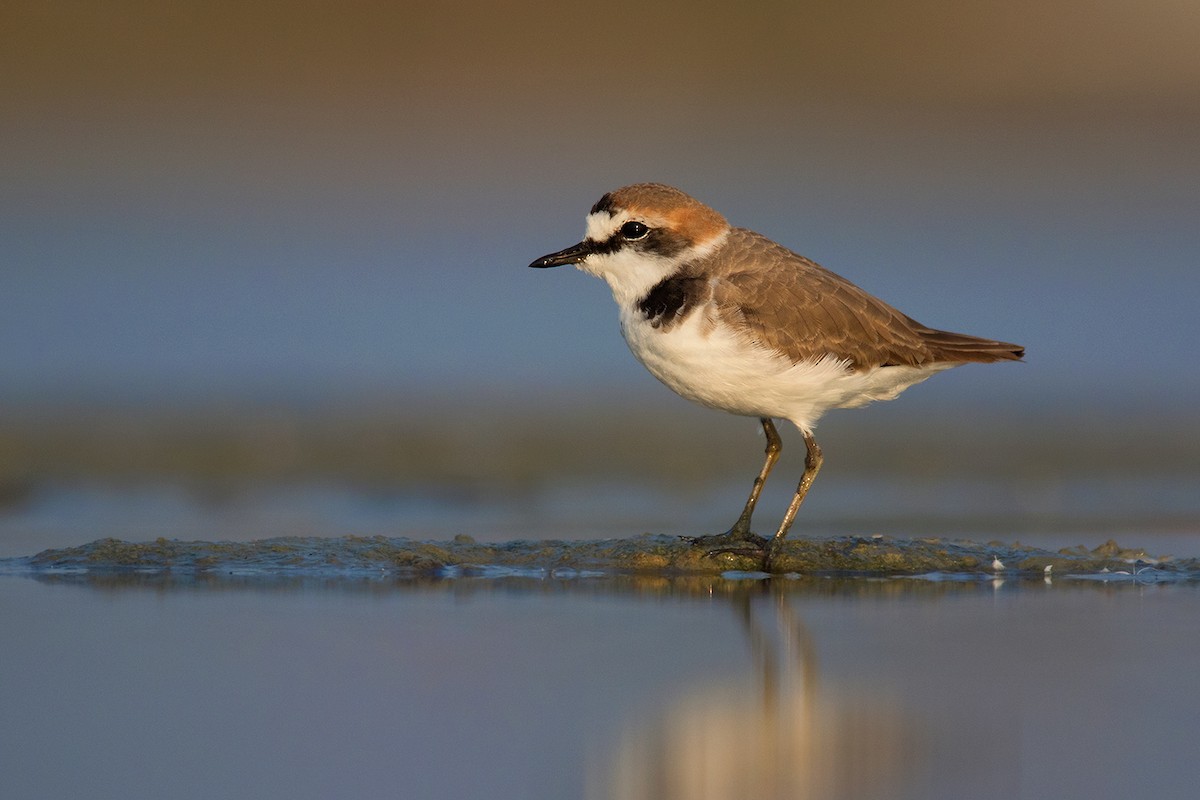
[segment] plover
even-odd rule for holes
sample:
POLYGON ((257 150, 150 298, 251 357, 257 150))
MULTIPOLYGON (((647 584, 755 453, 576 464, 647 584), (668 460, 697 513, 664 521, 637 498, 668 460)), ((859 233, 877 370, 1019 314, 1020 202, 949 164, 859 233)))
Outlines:
POLYGON ((740 516, 727 533, 693 539, 713 551, 760 553, 764 568, 769 569, 824 459, 812 432, 819 418, 830 408, 851 408, 896 397, 900 392, 940 371, 967 363, 1022 359, 1023 346, 928 328, 816 263, 751 230, 731 226, 720 213, 674 187, 644 182, 606 193, 590 209, 582 242, 532 261, 531 268, 572 265, 607 282, 618 306, 621 331, 634 356, 658 379, 686 399, 730 413, 759 418, 767 440, 765 461, 740 516), (803 477, 773 538, 768 541, 750 532, 751 517, 763 486, 783 447, 772 419, 790 420, 801 432, 807 449, 803 477))

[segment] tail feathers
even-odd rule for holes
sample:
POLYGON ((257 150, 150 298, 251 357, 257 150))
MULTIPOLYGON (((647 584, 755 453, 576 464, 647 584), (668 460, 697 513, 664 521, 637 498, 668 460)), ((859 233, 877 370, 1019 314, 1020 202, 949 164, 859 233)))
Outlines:
POLYGON ((944 331, 930 330, 923 338, 935 361, 987 363, 1008 360, 1020 361, 1024 358, 1025 347, 1015 344, 944 331))

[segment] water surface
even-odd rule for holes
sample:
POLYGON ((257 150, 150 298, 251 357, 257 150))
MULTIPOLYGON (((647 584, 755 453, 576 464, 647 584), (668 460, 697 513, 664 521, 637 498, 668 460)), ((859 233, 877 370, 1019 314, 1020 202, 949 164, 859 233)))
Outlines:
POLYGON ((1195 664, 1200 662, 1200 598, 1196 585, 1027 579, 954 581, 797 578, 767 581, 635 576, 382 579, 253 577, 208 581, 191 575, 132 574, 0 576, 0 707, 0 771, 9 797, 381 797, 447 798, 680 797, 1004 797, 1191 796, 1200 696, 1194 690, 1195 664))

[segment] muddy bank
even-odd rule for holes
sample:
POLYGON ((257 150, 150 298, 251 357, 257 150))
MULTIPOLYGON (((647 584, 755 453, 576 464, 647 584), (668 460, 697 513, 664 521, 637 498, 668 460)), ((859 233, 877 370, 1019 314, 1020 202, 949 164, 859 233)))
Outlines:
MULTIPOLYGON (((645 535, 631 538, 584 541, 524 540, 483 544, 463 535, 446 542, 382 537, 284 537, 245 542, 184 541, 161 539, 139 543, 106 538, 78 547, 47 550, 31 557, 0 560, 0 571, 14 573, 124 572, 254 576, 419 575, 461 576, 524 575, 585 576, 595 574, 715 575, 731 573, 754 575, 760 566, 753 557, 726 553, 713 555, 676 537, 645 535)), ((1192 580, 1200 578, 1200 559, 1157 558, 1139 548, 1124 548, 1112 541, 1091 550, 1081 547, 1051 551, 1012 543, 848 536, 789 540, 776 562, 775 572, 813 575, 922 576, 946 579, 957 577, 1086 577, 1110 580, 1192 580)))

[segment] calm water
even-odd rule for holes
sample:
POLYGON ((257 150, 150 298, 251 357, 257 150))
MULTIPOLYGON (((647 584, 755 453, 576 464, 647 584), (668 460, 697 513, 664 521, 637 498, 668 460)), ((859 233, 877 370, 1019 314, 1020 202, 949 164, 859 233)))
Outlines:
MULTIPOLYGON (((364 491, 312 484, 215 494, 166 485, 138 485, 124 488, 46 487, 19 505, 0 509, 0 558, 27 556, 45 549, 76 546, 108 536, 137 542, 163 537, 190 540, 248 540, 282 536, 382 535, 446 540, 464 532, 479 540, 621 538, 648 532, 680 536, 716 532, 729 524, 744 502, 747 481, 739 475, 729 482, 691 492, 613 480, 578 480, 524 493, 491 490, 454 492, 364 491)), ((1027 482, 966 476, 929 481, 907 479, 899 473, 873 478, 839 474, 832 474, 808 499, 792 535, 838 535, 881 534, 906 538, 928 536, 1014 542, 1054 549, 1082 545, 1092 548, 1110 539, 1160 555, 1200 558, 1200 495, 1195 472, 1108 477, 1074 476, 1051 482, 1027 482)), ((773 526, 790 499, 791 482, 787 478, 767 485, 756 519, 761 529, 773 526)))
MULTIPOLYGON (((4 573, 0 568, 0 797, 509 798, 996 798, 1193 797, 1200 716, 1200 585, 1080 580, 785 579, 772 581, 619 577, 428 579, 258 576, 203 579, 131 573, 103 576, 4 573)), ((118 490, 46 488, 0 515, 0 559, 107 537, 221 539, 359 534, 444 538, 465 532, 482 539, 577 538, 703 531, 741 503, 741 481, 703 498, 617 484, 565 485, 522 497, 371 494, 308 486, 220 497, 150 486, 118 490)), ((1194 483, 1187 475, 1106 482, 1081 477, 1032 494, 1021 486, 966 479, 921 487, 899 480, 832 480, 805 510, 804 531, 993 538, 1047 547, 1099 544, 1108 538, 1161 555, 1200 556, 1194 483)), ((768 517, 787 500, 784 485, 761 506, 768 517)))
POLYGON ((7 798, 269 797, 544 798, 900 797, 905 798, 1194 797, 1200 701, 1194 682, 1200 655, 1200 586, 1100 584, 1087 581, 934 583, 918 580, 797 579, 769 582, 710 579, 465 579, 415 582, 280 580, 211 583, 133 575, 97 579, 0 576, 0 781, 7 798))

